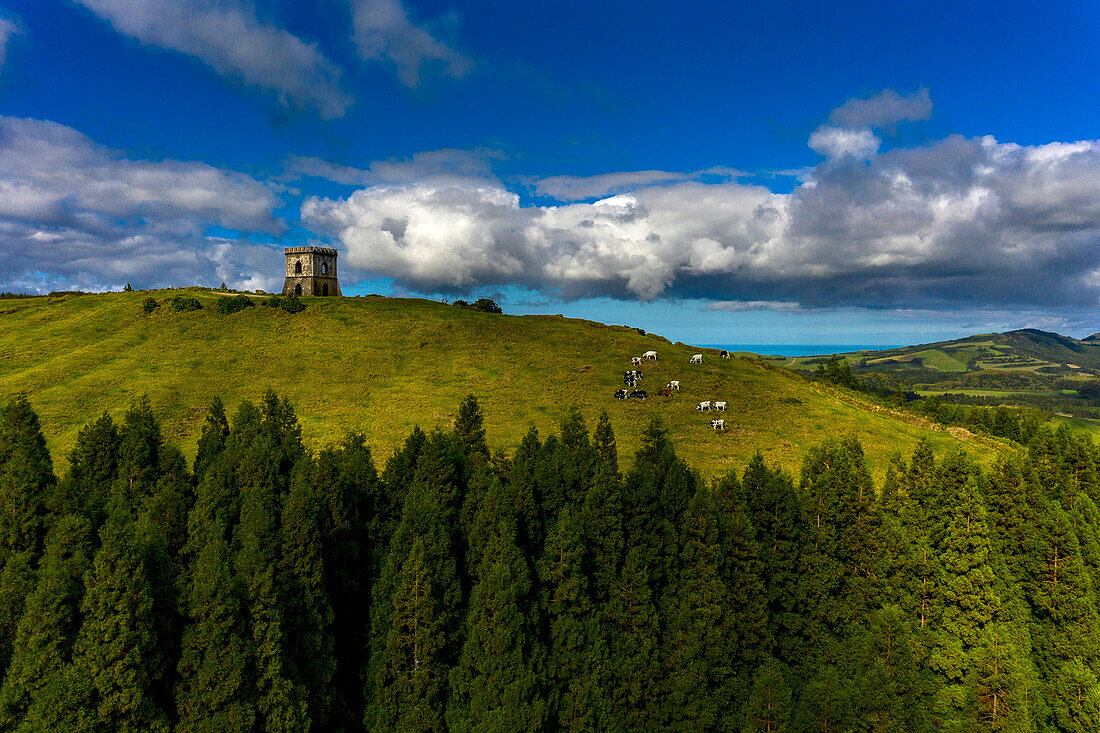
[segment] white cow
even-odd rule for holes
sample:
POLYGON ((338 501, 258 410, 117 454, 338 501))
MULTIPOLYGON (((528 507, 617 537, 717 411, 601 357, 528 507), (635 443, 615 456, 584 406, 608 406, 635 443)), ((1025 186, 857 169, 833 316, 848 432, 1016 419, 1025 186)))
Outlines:
POLYGON ((641 365, 642 361, 643 360, 639 357, 631 357, 631 364, 634 365, 641 365))
POLYGON ((709 411, 711 408, 711 401, 703 401, 697 404, 696 410, 709 411))
POLYGON ((680 381, 673 380, 666 385, 666 389, 670 389, 679 390, 680 388, 680 381))
POLYGON ((652 351, 647 351, 643 353, 643 359, 658 361, 658 356, 656 351, 650 350, 652 351))
POLYGON ((724 419, 714 419, 710 421, 710 427, 716 430, 724 430, 724 419))
POLYGON ((696 354, 690 357, 689 364, 701 364, 703 356, 702 354, 696 354))
POLYGON ((716 401, 712 403, 714 409, 720 411, 725 411, 727 403, 724 401, 716 401))

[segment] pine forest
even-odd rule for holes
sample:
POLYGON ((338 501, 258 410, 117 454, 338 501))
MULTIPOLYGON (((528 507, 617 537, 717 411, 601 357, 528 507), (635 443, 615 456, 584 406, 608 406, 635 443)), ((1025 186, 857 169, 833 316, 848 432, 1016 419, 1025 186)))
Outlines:
POLYGON ((452 428, 413 431, 391 456, 372 456, 369 435, 350 433, 337 446, 305 446, 293 406, 270 391, 259 404, 211 402, 193 463, 164 437, 148 400, 138 398, 118 422, 106 414, 84 427, 65 461, 50 456, 34 406, 22 396, 5 404, 0 419, 0 731, 393 731, 429 733, 447 731, 1096 731, 1100 724, 1100 452, 1089 438, 1047 426, 1036 427, 986 469, 960 451, 936 455, 928 444, 893 458, 882 481, 874 481, 857 439, 821 436, 793 476, 758 456, 719 480, 708 482, 681 458, 661 422, 652 421, 636 454, 620 456, 606 415, 592 425, 573 412, 553 435, 531 431, 508 451, 490 451, 485 439, 486 415, 472 396, 457 406, 452 428))

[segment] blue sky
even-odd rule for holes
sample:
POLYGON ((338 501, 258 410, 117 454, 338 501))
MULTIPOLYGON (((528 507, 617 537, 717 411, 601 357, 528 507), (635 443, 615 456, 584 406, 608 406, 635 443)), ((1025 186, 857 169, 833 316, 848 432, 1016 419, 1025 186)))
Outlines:
POLYGON ((0 290, 110 289, 200 283, 272 290, 280 287, 281 246, 310 242, 338 247, 344 291, 498 298, 509 313, 556 313, 629 324, 691 343, 915 343, 985 331, 1034 326, 1081 337, 1097 331, 1100 276, 1100 5, 1092 1, 1035 3, 554 3, 333 0, 311 4, 279 0, 0 0, 0 290))

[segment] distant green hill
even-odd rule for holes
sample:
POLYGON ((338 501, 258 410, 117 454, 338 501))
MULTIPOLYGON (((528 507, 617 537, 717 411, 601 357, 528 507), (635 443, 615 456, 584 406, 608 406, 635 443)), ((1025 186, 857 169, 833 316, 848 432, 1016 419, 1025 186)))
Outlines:
MULTIPOLYGON (((573 405, 592 423, 601 410, 608 410, 623 454, 633 453, 651 416, 659 415, 673 435, 682 456, 710 476, 744 464, 756 450, 788 468, 797 468, 804 448, 829 436, 856 433, 877 471, 896 449, 908 454, 920 438, 929 438, 938 452, 960 444, 960 439, 915 417, 895 414, 847 391, 810 383, 786 370, 749 358, 718 359, 717 352, 683 345, 632 328, 550 316, 514 316, 480 313, 426 300, 383 298, 304 299, 307 309, 297 314, 261 306, 226 315, 215 311, 218 293, 196 289, 0 300, 0 398, 26 392, 43 420, 55 457, 65 456, 81 427, 105 410, 119 417, 133 398, 147 393, 170 439, 193 452, 206 406, 216 394, 233 410, 240 399, 258 400, 269 387, 294 403, 307 444, 319 449, 350 430, 363 432, 380 459, 388 455, 416 424, 426 429, 449 424, 463 396, 473 392, 484 406, 491 446, 515 446, 532 424, 542 432, 553 430, 573 405), (660 359, 640 366, 648 401, 614 399, 632 357, 653 348, 660 359), (714 414, 694 410, 700 400, 726 400, 726 431, 718 434, 707 426, 714 414), (204 309, 173 313, 166 300, 180 294, 198 298, 204 309), (655 394, 674 378, 683 388, 668 400, 655 394), (149 315, 142 314, 142 299, 151 295, 165 305, 149 315), (690 355, 705 352, 702 366, 688 365, 690 355)), ((998 444, 957 431, 966 449, 985 463, 995 453, 998 444)))
MULTIPOLYGON (((1080 340, 1035 329, 1022 329, 999 334, 980 334, 961 339, 878 351, 860 351, 844 355, 854 374, 871 387, 890 389, 900 385, 924 394, 962 394, 981 400, 1031 405, 1054 412, 1069 411, 1084 417, 1100 417, 1100 339, 1096 335, 1080 340)), ((829 357, 763 357, 770 363, 801 371, 812 371, 829 357)))

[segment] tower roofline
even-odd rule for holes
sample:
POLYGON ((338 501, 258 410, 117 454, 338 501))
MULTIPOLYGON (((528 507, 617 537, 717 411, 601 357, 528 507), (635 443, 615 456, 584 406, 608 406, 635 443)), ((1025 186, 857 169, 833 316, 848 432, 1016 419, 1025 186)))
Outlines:
POLYGON ((284 253, 288 255, 291 254, 303 254, 313 252, 326 255, 338 256, 338 249, 312 246, 302 246, 300 247, 290 247, 284 248, 284 253))

